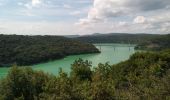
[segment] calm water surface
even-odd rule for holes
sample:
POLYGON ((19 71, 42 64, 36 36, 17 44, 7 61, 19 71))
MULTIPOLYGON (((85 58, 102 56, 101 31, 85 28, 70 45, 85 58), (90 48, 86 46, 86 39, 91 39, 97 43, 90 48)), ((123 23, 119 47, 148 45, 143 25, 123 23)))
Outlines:
MULTIPOLYGON (((51 61, 46 63, 42 63, 30 66, 35 70, 42 70, 42 71, 56 75, 58 74, 60 68, 61 68, 66 72, 70 72, 70 66, 76 59, 81 58, 85 60, 93 61, 92 62, 92 63, 94 67, 98 65, 98 63, 102 63, 109 62, 111 64, 115 64, 128 59, 130 56, 131 55, 135 52, 134 47, 136 45, 120 44, 95 44, 96 47, 100 49, 101 49, 101 53, 95 54, 87 54, 79 55, 69 56, 63 59, 59 60, 51 61)), ((0 68, 0 78, 5 77, 8 72, 9 68, 0 68)))

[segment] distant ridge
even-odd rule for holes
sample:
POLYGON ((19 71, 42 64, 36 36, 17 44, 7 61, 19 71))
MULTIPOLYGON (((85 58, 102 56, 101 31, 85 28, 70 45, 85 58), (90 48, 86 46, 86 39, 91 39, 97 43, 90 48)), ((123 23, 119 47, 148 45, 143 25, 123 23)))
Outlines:
POLYGON ((81 36, 79 35, 63 35, 64 37, 69 38, 76 38, 81 36))
POLYGON ((143 41, 146 41, 151 39, 152 38, 156 38, 162 35, 160 34, 155 34, 139 33, 134 34, 136 33, 109 33, 105 34, 99 33, 93 33, 95 34, 80 36, 75 38, 77 39, 77 40, 85 42, 94 43, 136 43, 134 44, 138 43, 137 44, 143 41))

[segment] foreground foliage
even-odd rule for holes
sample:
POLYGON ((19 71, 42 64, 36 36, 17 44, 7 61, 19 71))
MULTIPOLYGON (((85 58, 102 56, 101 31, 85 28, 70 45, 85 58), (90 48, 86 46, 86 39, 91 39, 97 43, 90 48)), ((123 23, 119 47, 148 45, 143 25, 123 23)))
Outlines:
POLYGON ((5 66, 5 67, 10 66, 15 63, 18 65, 29 65, 47 61, 49 60, 60 59, 68 55, 78 54, 91 53, 97 53, 99 52, 95 47, 94 45, 77 41, 63 37, 59 36, 30 36, 12 35, 0 35, 0 67, 5 66))
POLYGON ((5 79, 1 80, 0 85, 0 99, 5 100, 169 100, 170 98, 170 50, 165 50, 167 51, 155 52, 136 53, 131 56, 129 60, 120 63, 115 65, 109 65, 108 63, 104 64, 100 64, 92 70, 91 62, 87 61, 83 61, 82 59, 77 60, 72 64, 71 69, 72 69, 70 75, 68 75, 61 70, 60 71, 58 76, 49 75, 44 73, 40 71, 34 71, 30 68, 24 68, 12 67, 5 79))

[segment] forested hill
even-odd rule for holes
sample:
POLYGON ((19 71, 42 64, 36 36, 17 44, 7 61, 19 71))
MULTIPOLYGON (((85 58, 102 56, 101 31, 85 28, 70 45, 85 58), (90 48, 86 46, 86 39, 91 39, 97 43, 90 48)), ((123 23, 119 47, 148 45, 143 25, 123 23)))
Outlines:
POLYGON ((58 36, 31 36, 13 35, 0 35, 0 66, 10 66, 15 63, 15 64, 20 65, 27 65, 34 64, 51 60, 58 59, 62 58, 68 55, 80 54, 89 53, 96 53, 100 52, 98 50, 94 45, 87 43, 80 42, 76 40, 70 39, 64 37, 58 36))
POLYGON ((145 41, 150 41, 148 40, 153 39, 161 36, 163 35, 148 34, 136 34, 120 33, 112 33, 108 34, 97 34, 82 36, 76 38, 76 39, 84 42, 93 43, 133 43, 137 44, 145 41))
POLYGON ((169 49, 170 47, 170 34, 163 34, 165 35, 157 34, 131 34, 123 33, 125 34, 117 33, 114 33, 110 34, 96 34, 85 36, 77 37, 76 39, 84 42, 91 43, 124 43, 129 44, 129 43, 133 44, 137 44, 137 47, 136 45, 135 49, 139 49, 142 50, 140 49, 151 50, 156 50, 169 49))
POLYGON ((152 38, 148 41, 144 41, 140 43, 136 46, 136 49, 143 49, 147 50, 145 49, 152 50, 156 50, 169 49, 170 47, 170 34, 166 35, 162 35, 156 38, 152 38))

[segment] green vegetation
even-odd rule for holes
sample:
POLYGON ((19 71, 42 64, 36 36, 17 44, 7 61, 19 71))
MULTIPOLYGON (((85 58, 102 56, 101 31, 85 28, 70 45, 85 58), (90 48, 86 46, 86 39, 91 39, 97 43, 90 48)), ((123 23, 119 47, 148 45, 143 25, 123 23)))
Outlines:
POLYGON ((69 76, 60 69, 59 76, 48 75, 40 71, 34 71, 30 68, 23 67, 25 68, 12 67, 5 79, 1 80, 0 85, 0 99, 5 100, 169 100, 170 98, 170 50, 158 52, 144 52, 136 53, 130 57, 130 59, 115 65, 109 65, 108 63, 104 64, 100 64, 92 70, 91 62, 87 61, 83 61, 82 59, 76 60, 71 66, 71 72, 69 76))
POLYGON ((125 34, 121 33, 123 34, 109 33, 111 34, 99 34, 86 36, 78 37, 76 39, 84 42, 93 43, 124 43, 129 44, 129 43, 133 44, 137 44, 137 47, 136 45, 135 49, 144 50, 160 50, 170 48, 170 34, 164 35, 157 34, 159 35, 153 34, 125 34))
POLYGON ((156 38, 153 38, 148 41, 142 42, 138 44, 135 48, 135 49, 139 49, 142 50, 140 49, 147 50, 159 50, 166 49, 170 48, 170 34, 166 35, 162 35, 156 38))
POLYGON ((60 59, 68 55, 82 54, 87 53, 96 53, 100 52, 96 49, 94 45, 87 43, 83 43, 72 39, 64 38, 66 37, 54 36, 30 36, 12 35, 0 35, 0 67, 5 66, 5 67, 10 66, 13 64, 22 65, 27 65, 34 64, 47 61, 56 59, 60 59))
POLYGON ((99 34, 89 35, 77 37, 76 39, 80 41, 91 43, 126 43, 137 44, 150 41, 150 39, 154 39, 159 37, 163 35, 149 34, 135 34, 119 33, 111 33, 109 34, 99 34))

